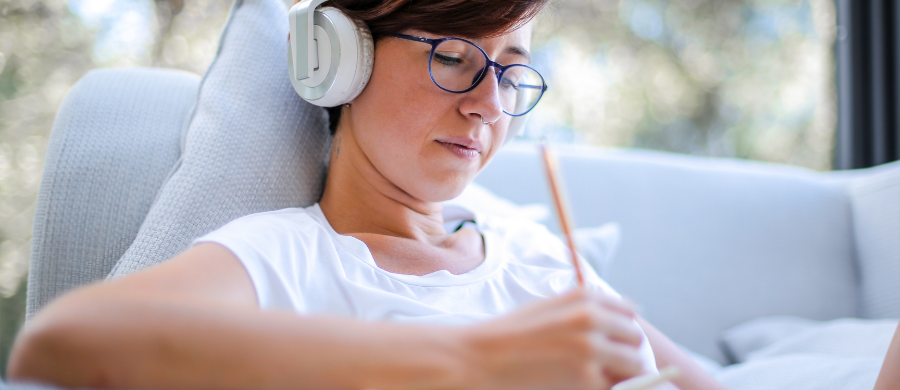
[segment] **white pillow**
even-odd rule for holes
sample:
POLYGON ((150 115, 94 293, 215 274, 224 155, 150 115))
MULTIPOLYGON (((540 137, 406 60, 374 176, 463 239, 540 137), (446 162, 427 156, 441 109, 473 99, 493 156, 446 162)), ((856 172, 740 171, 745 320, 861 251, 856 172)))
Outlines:
POLYGON ((765 348, 779 341, 795 334, 814 327, 819 322, 803 318, 791 316, 773 316, 759 318, 748 321, 723 332, 720 338, 720 344, 725 353, 733 363, 740 363, 745 362, 751 353, 765 348))
POLYGON ((723 344, 743 357, 745 362, 727 367, 715 375, 717 379, 733 390, 748 389, 798 390, 811 389, 869 389, 873 387, 892 337, 898 325, 898 320, 871 320, 850 318, 821 322, 792 317, 771 317, 757 319, 738 326, 724 333, 723 344))
POLYGON ((610 222, 591 228, 579 228, 574 230, 573 234, 576 245, 580 253, 592 266, 601 278, 605 278, 612 262, 620 241, 620 227, 618 223, 610 222))
MULTIPOLYGON (((443 203, 445 207, 459 206, 480 213, 506 218, 522 218, 545 224, 550 219, 550 210, 543 204, 533 204, 519 205, 495 194, 477 183, 473 182, 469 184, 459 196, 443 203)), ((607 223, 596 227, 575 229, 573 233, 580 254, 587 260, 599 275, 603 277, 611 262, 619 243, 620 237, 620 226, 615 223, 607 223)), ((560 238, 565 241, 565 237, 560 238)))
POLYGON ((844 357, 828 355, 793 354, 766 359, 757 360, 724 368, 715 378, 731 390, 857 390, 873 388, 882 362, 881 358, 844 357))
POLYGON ((898 325, 898 320, 877 320, 846 318, 822 322, 787 316, 757 318, 722 333, 722 343, 737 359, 737 363, 796 353, 867 357, 882 357, 886 354, 888 346, 898 325))
POLYGON ((522 218, 538 222, 542 222, 547 219, 550 213, 546 206, 539 204, 533 204, 519 205, 496 195, 479 184, 472 182, 464 189, 462 193, 455 198, 444 202, 445 207, 457 205, 478 213, 491 215, 506 218, 522 218))

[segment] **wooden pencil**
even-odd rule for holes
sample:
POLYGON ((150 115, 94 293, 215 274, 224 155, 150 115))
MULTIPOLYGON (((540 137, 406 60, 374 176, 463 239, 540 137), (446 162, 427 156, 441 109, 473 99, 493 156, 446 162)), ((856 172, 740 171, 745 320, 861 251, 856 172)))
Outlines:
POLYGON ((545 143, 540 143, 540 149, 548 181, 554 200, 560 225, 567 242, 570 252, 571 259, 576 276, 576 279, 579 287, 584 288, 585 284, 577 253, 576 247, 567 210, 567 203, 565 199, 557 170, 557 161, 545 143))

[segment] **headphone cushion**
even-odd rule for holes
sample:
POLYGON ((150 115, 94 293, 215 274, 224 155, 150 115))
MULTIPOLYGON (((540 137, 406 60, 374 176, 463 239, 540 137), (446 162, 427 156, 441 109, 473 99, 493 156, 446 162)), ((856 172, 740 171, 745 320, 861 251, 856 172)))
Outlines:
POLYGON ((358 61, 354 78, 348 91, 349 93, 344 100, 343 104, 353 100, 364 90, 371 76, 374 63, 374 42, 370 31, 367 25, 363 21, 353 20, 355 28, 354 34, 357 38, 358 46, 358 53, 356 57, 358 61))

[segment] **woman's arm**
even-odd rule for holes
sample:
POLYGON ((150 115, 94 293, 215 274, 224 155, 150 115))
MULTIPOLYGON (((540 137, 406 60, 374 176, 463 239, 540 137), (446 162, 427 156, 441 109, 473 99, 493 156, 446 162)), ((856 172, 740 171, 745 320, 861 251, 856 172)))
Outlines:
POLYGON ((900 388, 900 325, 898 325, 889 347, 888 351, 885 358, 874 388, 876 390, 895 390, 900 388))
POLYGON ((230 388, 277 389, 440 389, 463 388, 496 389, 602 389, 617 381, 640 373, 640 330, 633 326, 633 310, 614 299, 579 290, 535 304, 484 324, 460 328, 362 322, 344 318, 299 315, 295 313, 259 310, 251 280, 238 259, 229 250, 216 244, 201 244, 162 265, 112 281, 95 284, 69 293, 42 310, 24 329, 14 346, 8 372, 10 380, 47 382, 68 387, 186 389, 230 388))
POLYGON ((656 358, 656 364, 659 369, 675 365, 680 371, 681 375, 669 381, 681 390, 722 390, 727 388, 712 377, 689 356, 667 337, 643 318, 638 316, 637 321, 648 338, 656 358))
POLYGON ((216 244, 202 244, 157 267, 109 282, 96 284, 68 294, 47 307, 25 327, 12 352, 9 376, 11 380, 38 380, 68 387, 134 388, 257 388, 360 389, 371 386, 382 389, 401 388, 425 380, 435 387, 451 387, 459 369, 453 365, 461 347, 432 329, 424 327, 363 323, 347 319, 309 316, 302 317, 292 313, 259 310, 252 284, 242 265, 229 250, 216 244))

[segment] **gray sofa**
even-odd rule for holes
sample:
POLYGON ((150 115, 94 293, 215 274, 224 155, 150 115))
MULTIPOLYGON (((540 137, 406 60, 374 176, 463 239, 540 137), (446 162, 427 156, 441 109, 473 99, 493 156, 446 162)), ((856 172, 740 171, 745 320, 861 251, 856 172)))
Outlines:
MULTIPOLYGON (((569 146, 557 148, 576 224, 583 229, 614 221, 622 228, 617 254, 595 266, 612 286, 639 304, 643 315, 670 337, 692 351, 721 380, 734 389, 871 388, 882 350, 900 315, 900 162, 860 171, 820 173, 794 167, 642 151, 569 146)), ((251 212, 309 204, 321 188, 329 141, 322 112, 299 100, 286 77, 286 22, 284 4, 277 0, 237 0, 220 43, 217 57, 203 78, 182 72, 153 69, 106 69, 91 72, 76 85, 62 104, 51 137, 35 216, 32 258, 28 289, 28 318, 53 298, 77 286, 134 271, 166 259, 186 247, 191 238, 211 230, 229 220, 251 212)), ((505 147, 476 181, 498 195, 519 204, 548 204, 548 194, 533 144, 514 143, 505 147)))
MULTIPOLYGON (((604 268, 604 277, 617 289, 640 304, 644 315, 678 343, 720 364, 731 364, 721 342, 724 331, 749 320, 772 316, 794 316, 819 321, 841 318, 898 318, 900 303, 900 162, 853 172, 818 173, 799 168, 733 160, 712 159, 645 151, 570 146, 556 147, 578 227, 588 227, 615 220, 621 227, 622 240, 615 258, 604 268)), ((67 289, 105 278, 136 235, 159 190, 178 163, 184 120, 190 113, 199 80, 194 76, 160 69, 95 70, 78 83, 63 103, 51 139, 35 220, 34 249, 29 284, 30 313, 67 289)), ((548 204, 549 199, 534 145, 514 142, 503 150, 475 182, 514 202, 548 204)))

